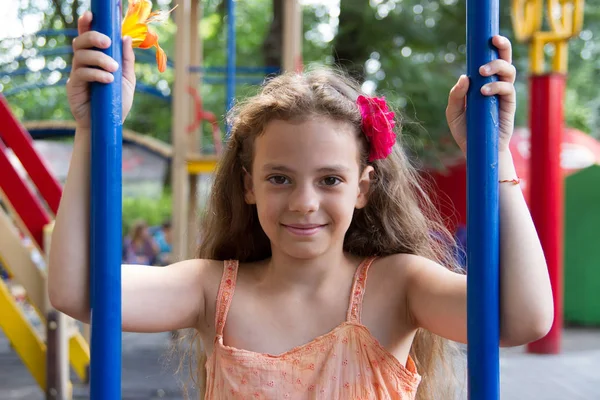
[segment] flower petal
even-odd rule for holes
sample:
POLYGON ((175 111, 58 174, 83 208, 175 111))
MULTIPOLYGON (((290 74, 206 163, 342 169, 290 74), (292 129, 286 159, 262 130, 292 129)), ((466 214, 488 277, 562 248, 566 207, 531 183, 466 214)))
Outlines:
POLYGON ((140 5, 139 4, 139 9, 138 22, 141 23, 147 23, 148 17, 150 16, 152 8, 152 4, 150 0, 136 0, 134 1, 139 1, 140 5))
POLYGON ((166 54, 158 44, 157 42, 156 44, 157 49, 156 56, 156 60, 159 72, 163 73, 166 69, 167 65, 167 58, 166 54))
POLYGON ((147 25, 143 24, 135 24, 128 30, 122 29, 122 36, 130 36, 132 39, 132 45, 134 48, 141 47, 141 44, 145 42, 149 33, 147 25))
POLYGON ((128 5, 127 11, 122 23, 122 35, 125 36, 129 34, 125 33, 131 31, 137 23, 138 18, 137 17, 138 12, 137 9, 138 8, 137 4, 137 0, 131 0, 128 5))
POLYGON ((143 49, 147 49, 158 45, 158 35, 155 33, 149 30, 148 29, 144 40, 140 43, 139 48, 143 49))

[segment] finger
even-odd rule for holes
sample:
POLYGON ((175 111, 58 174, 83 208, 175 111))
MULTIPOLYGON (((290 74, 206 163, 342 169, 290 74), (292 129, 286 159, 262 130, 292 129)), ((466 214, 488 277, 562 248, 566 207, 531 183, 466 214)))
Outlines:
POLYGON ((123 50, 122 48, 123 56, 122 64, 124 78, 132 82, 135 78, 134 68, 135 60, 135 56, 132 45, 132 38, 127 36, 123 38, 123 50))
POLYGON ((101 49, 105 49, 109 47, 111 42, 109 37, 96 31, 87 31, 82 34, 76 38, 73 42, 73 47, 74 51, 82 49, 87 49, 95 47, 101 49))
POLYGON ((494 95, 505 96, 506 100, 512 100, 516 97, 514 85, 508 82, 497 81, 483 85, 481 89, 481 93, 486 96, 492 96, 494 95))
POLYGON ((469 86, 469 79, 465 75, 461 75, 459 79, 455 85, 451 90, 449 94, 448 103, 446 110, 446 115, 447 119, 450 123, 463 113, 466 105, 466 97, 469 86))
POLYGON ((113 81, 114 77, 111 73, 95 68, 79 68, 73 73, 74 79, 72 81, 71 85, 77 85, 86 84, 90 82, 109 83, 113 81))
POLYGON ((95 50, 80 50, 75 53, 73 61, 77 68, 86 67, 98 67, 103 69, 109 72, 114 72, 118 70, 119 66, 115 60, 109 56, 99 51, 95 50))
POLYGON ((498 49, 499 57, 500 59, 504 60, 509 63, 512 63, 512 46, 510 40, 503 36, 497 35, 492 38, 492 43, 498 49))
POLYGON ((506 61, 501 59, 497 59, 492 61, 491 62, 480 67, 479 71, 482 76, 487 76, 498 75, 501 81, 505 81, 507 82, 514 83, 516 79, 516 68, 511 64, 506 61))
POLYGON ((80 35, 90 30, 91 30, 92 13, 89 11, 85 11, 82 15, 78 20, 78 34, 80 35))

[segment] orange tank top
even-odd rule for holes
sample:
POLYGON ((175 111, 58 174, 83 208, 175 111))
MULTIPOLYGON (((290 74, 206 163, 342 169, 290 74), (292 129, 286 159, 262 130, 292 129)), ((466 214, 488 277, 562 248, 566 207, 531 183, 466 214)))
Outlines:
POLYGON ((405 367, 376 340, 361 322, 362 302, 368 270, 374 259, 370 258, 362 262, 355 273, 346 321, 331 331, 303 345, 294 348, 280 355, 270 355, 234 348, 223 343, 223 331, 236 283, 238 261, 226 261, 216 303, 216 335, 213 352, 207 361, 206 400, 260 399, 277 400, 291 399, 298 400, 318 399, 337 400, 370 400, 383 399, 405 400, 414 399, 421 379, 410 356, 405 367))

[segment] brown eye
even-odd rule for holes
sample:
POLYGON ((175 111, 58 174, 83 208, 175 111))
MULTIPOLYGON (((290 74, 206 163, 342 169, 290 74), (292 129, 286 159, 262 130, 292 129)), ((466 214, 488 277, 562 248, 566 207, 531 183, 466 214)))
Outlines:
POLYGON ((275 185, 281 185, 288 184, 289 182, 288 178, 284 176, 272 176, 268 178, 268 180, 269 182, 275 185))
POLYGON ((322 183, 326 186, 335 186, 340 183, 341 183, 341 180, 339 178, 335 177, 331 176, 333 177, 327 177, 322 180, 322 183))

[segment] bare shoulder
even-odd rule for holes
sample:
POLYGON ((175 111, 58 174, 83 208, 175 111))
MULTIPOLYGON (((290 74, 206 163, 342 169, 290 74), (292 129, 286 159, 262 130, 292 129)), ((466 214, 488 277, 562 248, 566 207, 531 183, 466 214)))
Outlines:
POLYGON ((386 275, 388 279, 398 278, 402 281, 411 277, 420 271, 424 268, 443 268, 441 265, 425 257, 417 255, 404 253, 399 253, 379 258, 373 263, 372 270, 377 271, 378 274, 386 275))
POLYGON ((425 257, 409 254, 394 254, 376 260, 373 265, 373 272, 369 274, 369 280, 374 279, 373 285, 381 293, 386 293, 389 300, 407 323, 415 327, 432 327, 432 315, 438 310, 442 308, 456 310, 462 310, 466 291, 466 280, 464 275, 454 272, 442 265, 425 257))
POLYGON ((432 280, 442 280, 452 276, 460 275, 440 264, 428 258, 412 254, 400 253, 379 258, 374 262, 369 275, 369 280, 375 280, 378 287, 388 287, 393 288, 395 292, 402 296, 406 296, 411 289, 425 285, 432 280))
POLYGON ((218 274, 223 271, 223 261, 204 259, 188 259, 168 265, 166 268, 170 275, 176 275, 180 278, 196 282, 200 282, 203 284, 218 274))
POLYGON ((215 296, 222 276, 224 266, 224 262, 220 260, 200 259, 189 259, 171 265, 167 267, 175 273, 180 274, 180 278, 192 283, 202 290, 204 295, 204 299, 209 299, 213 297, 209 296, 214 292, 215 296))
POLYGON ((423 256, 403 253, 399 253, 383 257, 378 260, 381 267, 391 274, 399 274, 400 277, 405 278, 411 278, 422 273, 434 273, 438 272, 443 274, 453 271, 435 261, 423 256))
POLYGON ((378 258, 374 261, 369 270, 367 282, 367 293, 374 297, 373 292, 378 293, 382 296, 381 301, 389 302, 397 306, 404 306, 406 295, 406 288, 416 271, 420 270, 420 266, 429 260, 419 256, 408 254, 394 254, 378 258))

